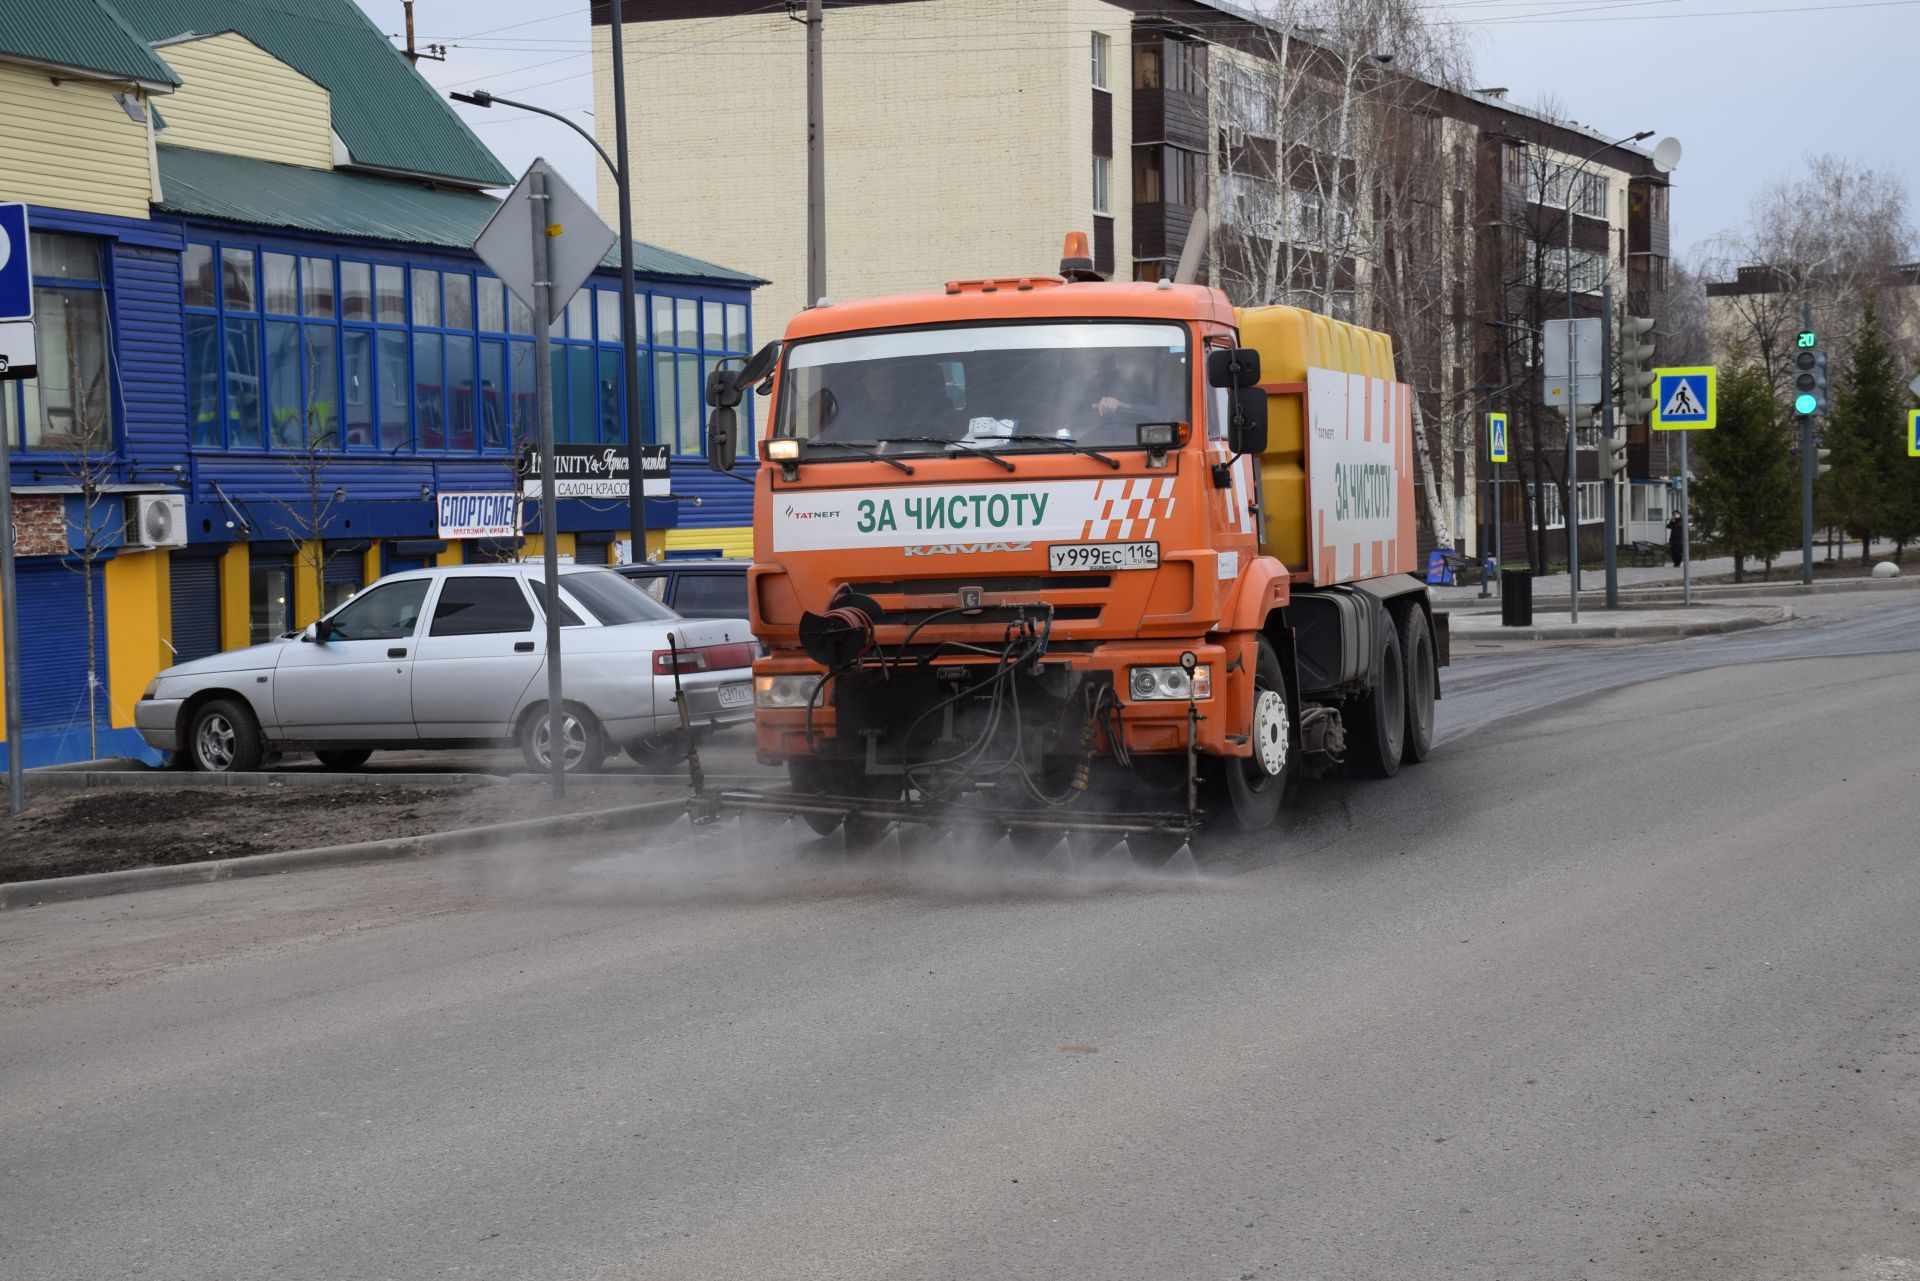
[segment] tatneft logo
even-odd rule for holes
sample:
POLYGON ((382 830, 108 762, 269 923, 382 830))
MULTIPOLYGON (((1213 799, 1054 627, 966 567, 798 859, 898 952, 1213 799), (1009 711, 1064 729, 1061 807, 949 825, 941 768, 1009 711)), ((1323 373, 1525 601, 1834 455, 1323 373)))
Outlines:
POLYGON ((786 508, 785 515, 791 520, 813 520, 837 518, 842 514, 840 509, 820 510, 801 510, 790 505, 786 508))

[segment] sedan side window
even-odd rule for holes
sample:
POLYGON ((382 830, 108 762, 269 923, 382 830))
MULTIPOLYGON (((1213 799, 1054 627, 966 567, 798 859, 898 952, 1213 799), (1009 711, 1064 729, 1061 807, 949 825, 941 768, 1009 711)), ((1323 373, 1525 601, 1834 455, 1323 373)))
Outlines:
POLYGON ((665 603, 666 597, 667 576, 663 574, 654 574, 650 575, 628 575, 629 580, 657 601, 665 603))
POLYGON ((534 614, 517 578, 506 576, 456 576, 445 579, 435 610, 429 634, 436 637, 528 632, 533 629, 534 614))
POLYGON ((430 583, 428 579, 413 579, 375 586, 361 594, 330 616, 327 626, 329 639, 353 640, 399 639, 411 636, 415 629, 430 583))

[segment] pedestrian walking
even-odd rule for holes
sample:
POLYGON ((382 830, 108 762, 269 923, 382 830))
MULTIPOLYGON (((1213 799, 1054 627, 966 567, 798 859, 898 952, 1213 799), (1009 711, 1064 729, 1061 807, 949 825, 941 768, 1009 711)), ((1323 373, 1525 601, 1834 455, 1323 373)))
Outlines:
POLYGON ((1666 525, 1671 562, 1674 567, 1681 566, 1683 555, 1683 518, 1681 512, 1675 511, 1671 516, 1666 525))

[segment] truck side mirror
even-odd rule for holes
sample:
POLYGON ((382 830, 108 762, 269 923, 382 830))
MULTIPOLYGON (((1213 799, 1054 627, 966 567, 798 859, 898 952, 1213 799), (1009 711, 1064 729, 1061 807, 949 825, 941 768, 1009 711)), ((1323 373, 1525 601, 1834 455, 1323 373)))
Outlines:
POLYGON ((736 358, 728 358, 717 363, 706 379, 705 399, 707 406, 716 408, 737 406, 742 401, 744 381, 737 377, 742 363, 736 358))
POLYGON ((1266 392, 1257 386, 1243 386, 1234 392, 1228 435, 1229 449, 1235 454, 1259 454, 1265 452, 1268 441, 1268 405, 1266 392))
POLYGON ((1207 373, 1209 386, 1225 388, 1245 388, 1260 383, 1261 363, 1258 350, 1250 348, 1211 348, 1207 355, 1207 373))
POLYGON ((746 361, 737 378, 738 383, 743 387, 761 382, 771 374, 782 350, 782 343, 777 340, 765 345, 746 361))
POLYGON ((737 460, 738 434, 738 423, 736 411, 731 405, 724 404, 714 408, 707 428, 707 461, 711 470, 725 473, 733 470, 737 460))

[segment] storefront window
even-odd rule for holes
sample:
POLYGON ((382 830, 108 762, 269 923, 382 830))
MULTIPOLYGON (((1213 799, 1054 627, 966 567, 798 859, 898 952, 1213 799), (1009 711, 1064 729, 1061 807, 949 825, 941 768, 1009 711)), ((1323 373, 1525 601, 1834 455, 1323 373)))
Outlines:
POLYGON ((249 568, 250 644, 260 644, 274 640, 292 630, 291 589, 291 568, 286 562, 255 562, 249 568))
MULTIPOLYGON (((473 272, 286 252, 217 242, 190 244, 183 255, 191 438, 197 448, 482 454, 505 452, 536 434, 532 315, 496 277, 473 272)), ((644 338, 667 350, 659 379, 652 358, 641 356, 641 407, 654 415, 653 436, 684 454, 704 449, 704 376, 719 355, 744 355, 749 337, 744 303, 657 294, 635 304, 644 338)), ((614 286, 589 284, 574 295, 553 327, 553 414, 557 439, 572 443, 624 443, 627 437, 619 294, 614 286)), ((16 393, 2 408, 10 425, 22 416, 23 399, 16 393)), ((37 399, 26 417, 42 416, 37 399)))
POLYGON ((107 300, 98 241, 91 237, 34 231, 31 241, 38 376, 33 379, 0 384, 0 413, 10 448, 60 452, 99 451, 111 448, 113 439, 112 375, 107 300))

